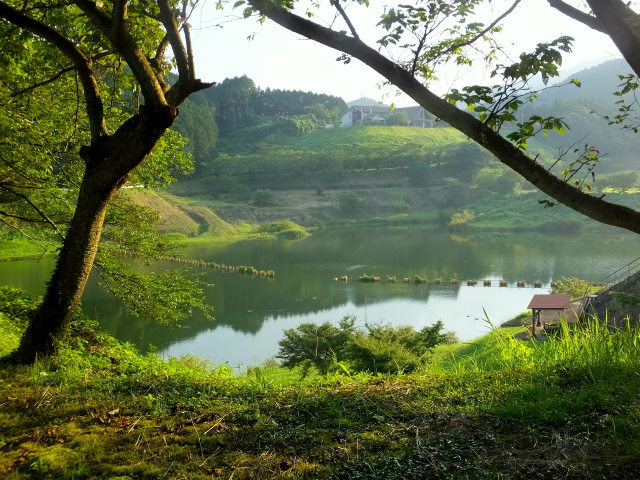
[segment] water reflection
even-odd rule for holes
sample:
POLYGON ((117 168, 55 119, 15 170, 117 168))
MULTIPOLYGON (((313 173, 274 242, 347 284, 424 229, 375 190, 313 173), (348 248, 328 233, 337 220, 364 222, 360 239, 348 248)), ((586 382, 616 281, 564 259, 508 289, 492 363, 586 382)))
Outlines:
MULTIPOLYGON (((229 246, 211 246, 186 249, 182 252, 185 256, 234 265, 251 265, 260 269, 274 269, 278 276, 273 280, 205 269, 205 280, 216 285, 206 291, 207 299, 215 308, 216 322, 196 316, 181 328, 163 326, 151 321, 133 320, 123 306, 107 292, 100 289, 92 276, 83 300, 84 309, 118 338, 130 341, 144 348, 152 343, 165 355, 195 353, 218 363, 250 364, 262 361, 275 353, 283 329, 294 327, 304 321, 336 321, 345 315, 354 314, 362 321, 423 326, 441 319, 463 339, 475 338, 486 330, 483 306, 493 322, 499 323, 524 310, 533 293, 544 293, 547 289, 483 287, 481 281, 505 279, 511 284, 523 279, 529 285, 538 280, 546 285, 562 276, 575 276, 595 281, 640 255, 635 235, 613 233, 598 237, 515 234, 497 234, 457 236, 424 228, 386 228, 320 231, 300 242, 266 241, 243 242, 229 246), (379 275, 384 281, 380 284, 343 283, 331 281, 335 276, 348 275, 354 280, 363 273, 379 275), (426 285, 384 284, 387 275, 397 276, 398 281, 415 274, 428 277, 431 282, 426 285), (480 285, 473 287, 450 285, 450 278, 480 280, 480 285), (432 284, 435 277, 444 280, 441 285, 432 284)), ((13 284, 40 293, 54 262, 49 259, 42 262, 7 262, 0 265, 0 282, 13 284)), ((176 266, 166 261, 153 267, 158 270, 176 266)))

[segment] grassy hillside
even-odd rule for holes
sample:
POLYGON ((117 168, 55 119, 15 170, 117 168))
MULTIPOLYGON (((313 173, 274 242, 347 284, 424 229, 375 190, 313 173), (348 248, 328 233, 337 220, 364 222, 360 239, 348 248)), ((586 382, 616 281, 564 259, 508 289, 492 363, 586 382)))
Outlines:
POLYGON ((223 236, 235 234, 235 230, 233 226, 219 218, 215 213, 207 208, 186 199, 168 193, 148 190, 137 190, 128 192, 133 201, 156 211, 159 215, 159 233, 180 233, 190 236, 206 234, 223 236))
POLYGON ((398 153, 407 150, 420 154, 426 153, 427 149, 462 142, 466 140, 465 136, 452 128, 425 129, 414 127, 380 126, 360 126, 344 128, 317 129, 301 136, 282 136, 278 138, 273 137, 265 139, 255 135, 255 129, 261 129, 261 124, 252 127, 243 129, 220 139, 218 150, 227 154, 244 153, 250 153, 256 150, 258 144, 267 143, 280 145, 284 150, 311 152, 353 153, 354 149, 372 155, 384 155, 398 153))
POLYGON ((449 128, 427 129, 408 127, 385 127, 364 126, 345 128, 319 129, 300 136, 289 136, 265 140, 257 138, 248 128, 234 136, 226 137, 220 142, 217 156, 200 168, 197 174, 175 185, 172 190, 180 195, 229 193, 240 191, 242 187, 251 189, 262 188, 284 189, 311 188, 346 185, 345 181, 353 172, 421 168, 432 168, 429 176, 436 178, 466 174, 467 170, 456 166, 465 162, 473 164, 486 160, 487 156, 476 146, 457 131, 449 128))
MULTIPOLYGON (((86 319, 77 319, 58 356, 30 367, 0 366, 0 475, 8 479, 50 478, 309 479, 394 479, 409 478, 468 479, 524 478, 617 479, 635 478, 640 464, 640 409, 637 344, 640 332, 632 328, 613 333, 594 326, 541 343, 519 341, 500 329, 470 344, 456 344, 433 356, 431 367, 414 375, 374 375, 348 373, 299 380, 300 372, 269 366, 252 368, 245 376, 236 377, 228 367, 212 367, 197 357, 163 360, 151 354, 143 355, 111 338, 86 319)), ((27 314, 38 302, 3 289, 0 294, 0 357, 14 348, 27 314)))
POLYGON ((466 142, 466 137, 458 131, 452 128, 446 128, 426 129, 415 127, 381 126, 360 126, 345 128, 321 129, 299 137, 290 137, 279 142, 282 147, 296 151, 329 153, 339 155, 359 155, 373 157, 395 156, 400 155, 404 156, 409 155, 417 156, 428 155, 435 149, 466 142))

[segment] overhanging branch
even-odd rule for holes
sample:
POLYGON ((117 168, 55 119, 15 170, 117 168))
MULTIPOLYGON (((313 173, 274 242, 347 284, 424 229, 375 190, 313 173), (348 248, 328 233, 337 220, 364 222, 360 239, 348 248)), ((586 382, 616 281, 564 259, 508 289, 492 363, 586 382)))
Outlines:
POLYGON ((638 25, 640 22, 640 16, 636 13, 626 4, 620 0, 587 0, 588 4, 599 21, 622 54, 629 65, 639 77, 640 75, 640 34, 638 31, 638 25))
POLYGON ((175 19, 175 17, 169 5, 168 0, 156 0, 160 9, 160 16, 162 23, 164 26, 171 45, 178 69, 180 79, 187 80, 193 78, 189 68, 189 63, 188 56, 180 35, 178 25, 175 19))
POLYGON ((549 5, 569 17, 582 23, 588 27, 606 34, 608 33, 604 26, 600 22, 597 18, 582 11, 568 4, 562 0, 548 0, 549 5))
POLYGON ((402 90, 424 108, 443 120, 495 155, 501 162, 508 166, 549 196, 575 210, 600 222, 640 233, 640 212, 624 206, 611 203, 587 194, 549 173, 544 167, 471 115, 462 111, 436 95, 423 85, 410 73, 375 50, 358 40, 319 25, 266 1, 250 0, 251 5, 269 18, 287 29, 357 58, 402 90))
POLYGON ((89 17, 111 43, 118 54, 124 58, 140 86, 146 102, 150 107, 165 106, 167 103, 161 86, 149 62, 145 57, 137 43, 128 32, 125 27, 126 19, 121 18, 119 22, 123 25, 119 28, 119 33, 115 34, 111 17, 93 2, 89 0, 75 0, 75 4, 89 17))
POLYGON ((92 70, 92 62, 77 48, 73 42, 52 28, 15 10, 3 2, 0 2, 0 17, 15 25, 32 33, 48 41, 72 61, 82 82, 88 118, 89 119, 92 141, 97 141, 108 134, 104 118, 103 105, 100 97, 98 85, 92 70))
POLYGON ((68 67, 58 72, 50 78, 32 85, 23 89, 17 91, 13 91, 11 95, 12 97, 16 97, 53 82, 60 78, 65 73, 75 70, 75 67, 68 67))

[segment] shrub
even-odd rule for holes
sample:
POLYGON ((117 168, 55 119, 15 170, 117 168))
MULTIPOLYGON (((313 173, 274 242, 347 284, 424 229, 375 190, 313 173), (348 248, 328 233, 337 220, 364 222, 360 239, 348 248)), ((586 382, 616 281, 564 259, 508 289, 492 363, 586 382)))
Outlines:
POLYGON ((592 287, 591 283, 575 277, 562 277, 557 283, 556 287, 551 290, 551 294, 569 294, 572 300, 583 297, 590 294, 592 287))
POLYGON ((288 219, 282 221, 269 223, 265 228, 265 231, 275 234, 280 238, 291 240, 295 240, 304 238, 309 235, 308 231, 303 227, 288 219))
POLYGON ((346 316, 339 323, 338 327, 326 322, 320 325, 309 323, 302 324, 295 329, 284 330, 285 337, 279 342, 280 349, 276 357, 282 361, 282 365, 289 368, 303 366, 303 376, 307 374, 310 367, 315 366, 321 374, 326 375, 333 364, 343 358, 348 341, 354 333, 355 317, 346 316))
POLYGON ((408 372, 415 370, 421 363, 420 357, 400 343, 395 342, 362 334, 353 338, 349 344, 349 350, 348 354, 350 367, 354 370, 359 371, 367 371, 375 373, 385 373, 408 372))
POLYGON ((291 368, 303 366, 303 375, 307 374, 310 367, 314 366, 321 374, 325 375, 340 363, 346 363, 350 370, 385 373, 408 372, 413 371, 423 365, 427 353, 435 346, 452 340, 448 334, 442 332, 443 325, 441 321, 417 331, 411 326, 366 325, 364 329, 355 328, 355 317, 344 317, 337 327, 328 323, 318 325, 310 323, 302 324, 297 328, 284 331, 286 337, 279 342, 280 350, 277 356, 285 367, 291 368))
POLYGON ((365 283, 372 283, 378 281, 380 277, 377 277, 366 274, 364 274, 358 278, 358 281, 365 283))
POLYGON ((257 190, 254 194, 254 205, 260 207, 264 207, 273 205, 275 198, 273 192, 269 189, 262 190, 257 190))
POLYGON ((456 212, 452 214, 448 223, 449 226, 457 226, 466 224, 472 221, 476 217, 473 211, 465 209, 461 212, 456 212))
POLYGON ((349 214, 357 213, 363 210, 364 206, 364 200, 355 192, 349 192, 341 194, 338 200, 339 209, 342 213, 349 214))

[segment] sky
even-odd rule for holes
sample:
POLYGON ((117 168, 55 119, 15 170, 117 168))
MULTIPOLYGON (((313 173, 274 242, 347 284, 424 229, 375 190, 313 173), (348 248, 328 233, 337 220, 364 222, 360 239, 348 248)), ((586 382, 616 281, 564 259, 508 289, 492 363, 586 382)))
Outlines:
MULTIPOLYGON (((231 9, 232 2, 222 10, 216 10, 213 0, 209 0, 191 16, 197 75, 204 80, 221 82, 224 78, 247 75, 260 87, 310 91, 338 96, 348 102, 364 96, 405 107, 416 103, 390 87, 381 87, 382 77, 355 59, 347 65, 336 60, 339 52, 289 32, 271 21, 261 25, 256 18, 242 19, 242 7, 231 9)), ((561 35, 568 35, 575 38, 573 52, 565 56, 560 79, 578 70, 621 56, 608 37, 592 30, 552 9, 545 0, 524 0, 503 23, 502 44, 507 46, 513 58, 520 52, 533 48, 538 42, 551 40, 561 35)), ((454 85, 457 89, 466 84, 491 83, 489 76, 490 69, 482 62, 476 62, 470 72, 453 67, 440 72, 440 81, 431 86, 436 93, 443 94, 454 85)), ((394 3, 371 0, 371 8, 349 9, 349 14, 361 37, 372 46, 380 35, 374 27, 382 6, 394 3)), ((496 17, 507 9, 510 2, 494 0, 483 12, 487 19, 496 17)), ((320 23, 330 21, 332 17, 321 11, 315 20, 320 23)))

